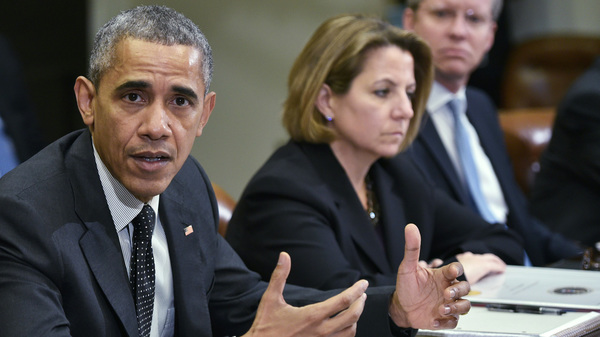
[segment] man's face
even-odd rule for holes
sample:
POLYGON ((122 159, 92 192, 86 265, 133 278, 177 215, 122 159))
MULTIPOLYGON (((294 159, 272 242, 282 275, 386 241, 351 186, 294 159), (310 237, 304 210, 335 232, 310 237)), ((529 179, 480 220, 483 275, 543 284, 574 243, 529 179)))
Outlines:
POLYGON ((492 46, 496 27, 491 11, 493 0, 423 0, 416 12, 406 9, 404 17, 404 25, 406 29, 412 30, 429 43, 432 50, 437 80, 460 82, 461 85, 465 85, 471 72, 478 66, 484 55, 492 46))
POLYGON ((114 65, 103 76, 96 90, 88 80, 82 77, 78 78, 75 87, 78 103, 84 122, 91 130, 95 146, 103 162, 112 174, 139 200, 146 202, 166 189, 189 155, 196 137, 200 136, 214 106, 215 96, 213 91, 204 97, 205 87, 200 69, 201 53, 192 47, 179 45, 167 46, 134 39, 126 39, 118 45, 114 65))

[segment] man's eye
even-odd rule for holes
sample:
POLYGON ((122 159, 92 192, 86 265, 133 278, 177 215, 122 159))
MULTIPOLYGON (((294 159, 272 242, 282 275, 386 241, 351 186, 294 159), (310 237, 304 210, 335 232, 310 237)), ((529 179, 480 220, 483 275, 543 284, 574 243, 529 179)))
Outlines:
POLYGON ((454 16, 454 14, 452 11, 448 10, 435 10, 437 11, 433 11, 433 13, 436 17, 441 18, 450 18, 454 16))
POLYGON ((130 102, 135 102, 141 100, 141 98, 139 94, 134 93, 130 93, 125 96, 127 100, 132 101, 130 102))
POLYGON ((469 21, 471 23, 476 24, 484 22, 484 19, 482 17, 475 15, 468 15, 467 17, 467 21, 469 21))
POLYGON ((186 99, 182 97, 177 97, 176 99, 175 97, 174 103, 178 106, 184 106, 189 105, 189 101, 186 99))

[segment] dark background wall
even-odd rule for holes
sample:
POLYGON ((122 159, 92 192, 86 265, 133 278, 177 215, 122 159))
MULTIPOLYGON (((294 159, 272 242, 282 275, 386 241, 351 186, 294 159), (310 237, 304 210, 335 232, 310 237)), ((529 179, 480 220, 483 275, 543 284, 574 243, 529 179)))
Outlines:
POLYGON ((76 76, 85 74, 87 65, 86 28, 86 1, 78 0, 45 1, 40 0, 4 1, 0 5, 0 34, 8 40, 20 61, 27 90, 40 124, 44 139, 49 143, 70 131, 83 127, 74 99, 73 87, 76 76))

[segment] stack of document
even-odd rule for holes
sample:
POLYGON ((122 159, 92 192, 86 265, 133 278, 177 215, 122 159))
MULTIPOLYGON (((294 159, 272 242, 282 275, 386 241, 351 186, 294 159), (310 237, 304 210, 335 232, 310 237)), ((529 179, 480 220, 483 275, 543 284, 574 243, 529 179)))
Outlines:
POLYGON ((487 304, 491 303, 506 304, 517 304, 574 310, 595 311, 600 311, 600 272, 592 271, 534 267, 508 266, 506 272, 502 274, 492 275, 484 278, 471 286, 471 293, 466 298, 473 303, 487 304))
POLYGON ((471 292, 466 298, 470 300, 473 306, 468 314, 460 317, 457 328, 452 330, 420 330, 418 335, 425 336, 600 336, 600 272, 550 268, 507 266, 506 273, 488 276, 471 286, 471 292))

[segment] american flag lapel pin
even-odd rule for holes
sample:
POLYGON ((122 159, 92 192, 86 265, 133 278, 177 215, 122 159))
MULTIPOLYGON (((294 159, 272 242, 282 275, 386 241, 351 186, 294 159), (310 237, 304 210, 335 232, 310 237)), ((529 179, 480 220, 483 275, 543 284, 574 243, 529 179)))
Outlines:
POLYGON ((193 227, 190 225, 184 228, 184 232, 185 236, 187 236, 191 234, 192 232, 193 234, 193 227))

